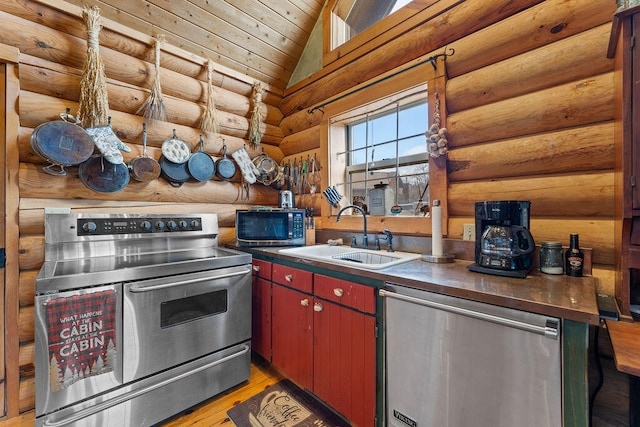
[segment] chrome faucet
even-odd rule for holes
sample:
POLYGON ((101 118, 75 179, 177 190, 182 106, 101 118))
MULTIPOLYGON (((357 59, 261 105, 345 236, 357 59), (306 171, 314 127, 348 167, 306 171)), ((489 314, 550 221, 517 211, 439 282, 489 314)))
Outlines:
POLYGON ((356 237, 353 237, 351 247, 358 248, 373 249, 377 248, 368 246, 367 223, 366 214, 364 210, 360 206, 354 205, 349 205, 342 208, 338 213, 336 220, 336 222, 340 222, 341 215, 345 210, 350 208, 359 210, 361 212, 363 219, 363 238, 362 245, 357 245, 356 237))

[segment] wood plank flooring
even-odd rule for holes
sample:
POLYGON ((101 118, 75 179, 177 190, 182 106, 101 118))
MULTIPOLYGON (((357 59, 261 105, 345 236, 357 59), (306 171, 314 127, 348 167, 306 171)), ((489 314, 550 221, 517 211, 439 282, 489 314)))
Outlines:
POLYGON ((186 426, 201 427, 215 427, 219 426, 228 427, 233 427, 234 423, 226 416, 226 411, 241 402, 264 390, 267 387, 275 383, 282 378, 280 375, 265 362, 254 360, 251 365, 250 376, 248 382, 244 383, 239 386, 221 394, 198 406, 189 413, 184 413, 176 417, 161 424, 162 427, 182 427, 186 426))

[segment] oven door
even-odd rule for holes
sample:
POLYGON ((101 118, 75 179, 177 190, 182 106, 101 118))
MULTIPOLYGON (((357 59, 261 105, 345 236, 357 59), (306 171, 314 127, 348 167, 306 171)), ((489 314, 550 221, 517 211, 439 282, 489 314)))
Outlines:
POLYGON ((111 285, 35 296, 35 307, 36 416, 53 411, 91 396, 102 393, 120 386, 122 382, 121 368, 122 364, 121 303, 121 284, 111 285))
POLYGON ((123 287, 124 300, 123 305, 123 376, 126 383, 201 357, 233 345, 250 340, 251 334, 251 264, 201 272, 127 283, 123 287))

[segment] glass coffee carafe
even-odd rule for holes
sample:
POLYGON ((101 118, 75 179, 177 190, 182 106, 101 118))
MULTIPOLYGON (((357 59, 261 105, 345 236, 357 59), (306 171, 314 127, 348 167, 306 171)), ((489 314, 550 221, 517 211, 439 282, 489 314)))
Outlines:
POLYGON ((484 259, 483 264, 489 266, 496 268, 509 269, 516 269, 519 264, 518 260, 532 253, 535 249, 535 245, 531 234, 525 227, 519 226, 493 225, 487 227, 482 236, 481 249, 481 255, 484 259))

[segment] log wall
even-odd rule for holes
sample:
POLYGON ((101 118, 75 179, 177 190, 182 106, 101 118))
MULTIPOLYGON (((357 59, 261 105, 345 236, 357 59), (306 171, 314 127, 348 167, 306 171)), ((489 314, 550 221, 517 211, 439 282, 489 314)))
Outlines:
MULTIPOLYGON (((40 3, 36 0, 7 0, 0 3, 0 44, 16 47, 20 52, 18 70, 20 93, 16 107, 19 117, 18 142, 19 161, 7 166, 16 170, 18 179, 14 194, 19 203, 16 214, 19 225, 18 258, 19 280, 5 294, 16 296, 16 301, 7 301, 8 310, 17 310, 16 346, 8 345, 6 350, 8 362, 6 372, 7 414, 10 418, 35 407, 33 340, 33 296, 36 275, 44 260, 44 207, 64 207, 76 212, 107 212, 218 213, 220 227, 219 244, 235 240, 235 210, 253 205, 271 205, 277 202, 277 190, 259 184, 251 186, 248 199, 242 197, 240 171, 228 182, 215 179, 200 183, 188 182, 176 189, 161 178, 148 184, 131 180, 125 189, 116 193, 97 193, 84 186, 78 176, 78 167, 70 167, 66 177, 54 177, 41 170, 47 163, 33 152, 30 142, 31 133, 39 124, 59 119, 58 114, 70 108, 72 114, 77 113, 82 71, 86 55, 86 32, 81 18, 50 6, 53 2, 40 3)), ((248 142, 249 121, 252 109, 252 80, 214 72, 213 87, 220 130, 219 134, 204 133, 198 128, 206 105, 207 85, 207 68, 202 59, 195 61, 162 51, 160 74, 163 96, 169 118, 165 122, 153 121, 147 123, 148 154, 156 159, 160 158, 162 141, 171 137, 175 128, 179 137, 197 151, 199 135, 204 134, 206 151, 216 160, 221 157, 223 138, 230 153, 245 146, 252 158, 264 152, 280 162, 284 155, 279 147, 283 135, 278 125, 283 117, 278 105, 282 95, 266 92, 263 96, 263 137, 260 149, 250 148, 248 142)), ((122 153, 126 162, 142 153, 142 123, 146 120, 136 113, 149 95, 154 73, 154 46, 103 27, 100 36, 100 53, 105 69, 112 127, 120 139, 131 148, 131 153, 122 153)))
MULTIPOLYGON (((277 161, 324 154, 327 147, 321 147, 321 111, 308 114, 307 109, 339 95, 354 86, 418 58, 452 48, 456 53, 446 59, 446 103, 450 145, 447 166, 448 237, 461 239, 464 224, 473 222, 474 200, 523 199, 532 201, 532 231, 537 242, 556 239, 567 245, 569 232, 579 232, 582 246, 593 248, 594 273, 602 290, 613 289, 614 250, 613 223, 613 62, 606 58, 608 36, 615 3, 609 0, 471 0, 442 2, 412 18, 410 29, 369 43, 327 65, 321 71, 288 89, 283 100, 276 94, 266 92, 263 149, 277 161)), ((6 301, 19 309, 17 332, 20 348, 8 348, 7 383, 8 417, 34 408, 33 353, 33 291, 36 273, 43 261, 43 216, 45 207, 68 207, 77 212, 218 212, 222 244, 234 239, 233 211, 237 208, 257 204, 276 204, 277 191, 261 185, 252 186, 249 200, 242 200, 238 175, 230 182, 187 183, 177 190, 161 180, 146 184, 134 182, 117 194, 97 194, 83 186, 72 167, 68 177, 53 177, 42 172, 43 161, 32 152, 29 139, 35 126, 54 119, 66 108, 77 111, 79 84, 86 48, 84 26, 79 18, 31 0, 7 0, 0 3, 0 43, 20 48, 19 78, 21 90, 17 108, 20 119, 17 172, 19 240, 19 275, 15 301, 6 301)), ((134 114, 149 92, 153 70, 153 47, 104 28, 99 39, 106 68, 112 123, 119 137, 132 148, 125 161, 141 153, 142 117, 134 114)), ((171 136, 172 128, 195 148, 206 92, 206 66, 163 52, 161 62, 162 88, 172 121, 149 126, 149 154, 158 159, 162 141, 171 136)), ((251 84, 216 72, 214 79, 217 107, 222 126, 221 135, 207 136, 205 150, 217 158, 221 155, 222 137, 233 151, 246 143, 250 110, 251 84)), ((320 212, 325 203, 318 193, 296 198, 320 212)), ((249 150, 253 158, 260 150, 249 150)))
MULTIPOLYGON (((345 93, 348 88, 423 56, 454 49, 456 53, 446 58, 446 106, 450 148, 447 164, 448 238, 461 239, 464 224, 474 224, 473 204, 482 200, 531 200, 532 232, 536 241, 557 240, 568 246, 569 233, 579 233, 581 246, 593 248, 594 271, 601 291, 613 293, 615 261, 613 222, 614 215, 613 148, 613 61, 606 56, 614 4, 607 0, 579 0, 513 1, 473 0, 435 12, 428 10, 419 13, 428 19, 383 42, 369 41, 370 50, 344 53, 341 66, 328 65, 320 72, 286 91, 281 107, 285 116, 280 126, 285 136, 280 146, 287 156, 302 144, 308 149, 320 146, 323 115, 319 110, 309 115, 307 109, 345 93)), ((324 222, 325 229, 335 225, 324 222)))

